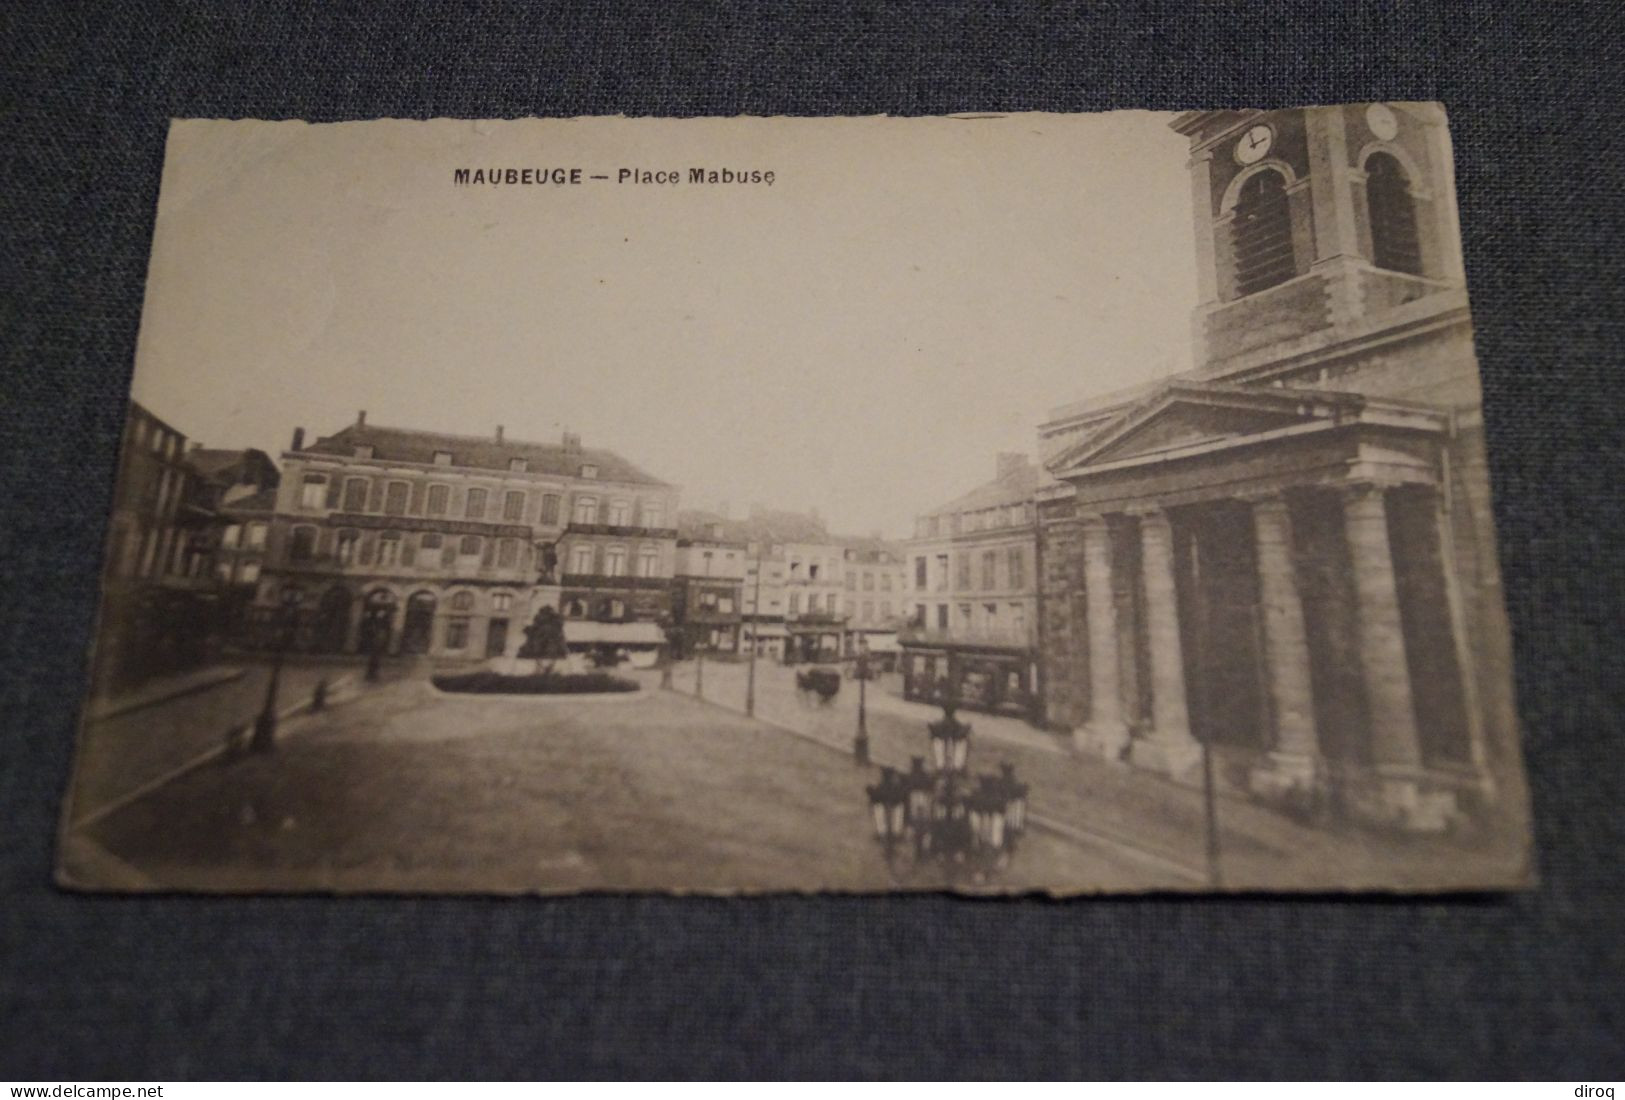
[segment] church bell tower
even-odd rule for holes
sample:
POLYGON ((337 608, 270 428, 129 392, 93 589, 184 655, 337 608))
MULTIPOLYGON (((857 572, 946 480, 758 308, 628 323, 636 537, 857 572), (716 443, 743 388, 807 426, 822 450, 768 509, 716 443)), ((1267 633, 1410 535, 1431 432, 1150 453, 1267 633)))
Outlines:
POLYGON ((1442 107, 1425 103, 1373 103, 1267 111, 1239 110, 1188 112, 1172 124, 1188 137, 1200 299, 1194 320, 1200 374, 1219 379, 1267 358, 1284 356, 1321 342, 1354 337, 1409 303, 1464 286, 1449 141, 1442 107))

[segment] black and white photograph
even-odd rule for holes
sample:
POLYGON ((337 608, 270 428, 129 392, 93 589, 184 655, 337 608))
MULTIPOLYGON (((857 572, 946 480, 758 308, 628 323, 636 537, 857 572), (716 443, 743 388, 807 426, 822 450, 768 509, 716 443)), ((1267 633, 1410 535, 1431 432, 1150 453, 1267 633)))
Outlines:
POLYGON ((1524 890, 1536 882, 1447 116, 1434 102, 1376 102, 1294 108, 931 117, 358 121, 175 120, 169 132, 79 740, 59 830, 57 881, 83 891, 237 893, 855 893, 1436 892, 1524 890))

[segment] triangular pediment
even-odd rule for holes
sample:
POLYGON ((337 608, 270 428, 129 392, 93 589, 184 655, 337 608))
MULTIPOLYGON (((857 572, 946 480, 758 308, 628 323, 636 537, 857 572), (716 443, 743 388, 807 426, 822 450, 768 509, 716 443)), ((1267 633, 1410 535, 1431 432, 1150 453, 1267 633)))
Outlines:
POLYGON ((1150 460, 1203 446, 1244 439, 1315 420, 1332 420, 1360 408, 1364 400, 1357 395, 1285 388, 1253 388, 1230 385, 1175 382, 1126 409, 1050 465, 1056 475, 1140 458, 1150 460))

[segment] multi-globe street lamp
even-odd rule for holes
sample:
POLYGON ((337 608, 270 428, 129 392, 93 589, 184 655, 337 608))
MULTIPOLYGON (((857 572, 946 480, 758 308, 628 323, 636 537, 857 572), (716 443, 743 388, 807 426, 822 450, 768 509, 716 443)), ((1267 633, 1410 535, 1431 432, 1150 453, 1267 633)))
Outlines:
POLYGON ((957 721, 952 704, 944 706, 944 718, 930 725, 931 768, 923 755, 913 757, 909 773, 883 766, 879 782, 867 788, 871 824, 893 876, 904 877, 933 867, 950 881, 986 882, 993 873, 1007 867, 1028 824, 1028 786, 1016 780, 1013 765, 1003 762, 998 773, 971 777, 968 769, 971 726, 957 721))

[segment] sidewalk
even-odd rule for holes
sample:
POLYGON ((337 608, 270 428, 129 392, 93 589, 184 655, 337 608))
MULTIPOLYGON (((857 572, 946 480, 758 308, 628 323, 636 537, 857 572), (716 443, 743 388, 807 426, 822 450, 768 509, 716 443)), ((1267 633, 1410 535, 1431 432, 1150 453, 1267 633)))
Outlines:
POLYGON ((247 670, 234 665, 212 665, 180 673, 155 678, 131 690, 110 696, 92 697, 86 705, 84 717, 87 722, 103 721, 131 711, 150 706, 212 687, 243 676, 247 670))
MULTIPOLYGON (((80 731, 69 798, 70 819, 79 822, 224 746, 227 734, 252 722, 263 706, 270 676, 267 664, 245 664, 199 670, 183 680, 168 678, 165 683, 151 685, 138 702, 127 702, 98 717, 87 716, 80 731)), ((308 704, 316 684, 325 679, 331 687, 350 671, 328 664, 306 665, 290 662, 283 668, 278 691, 278 709, 282 712, 308 704)))

